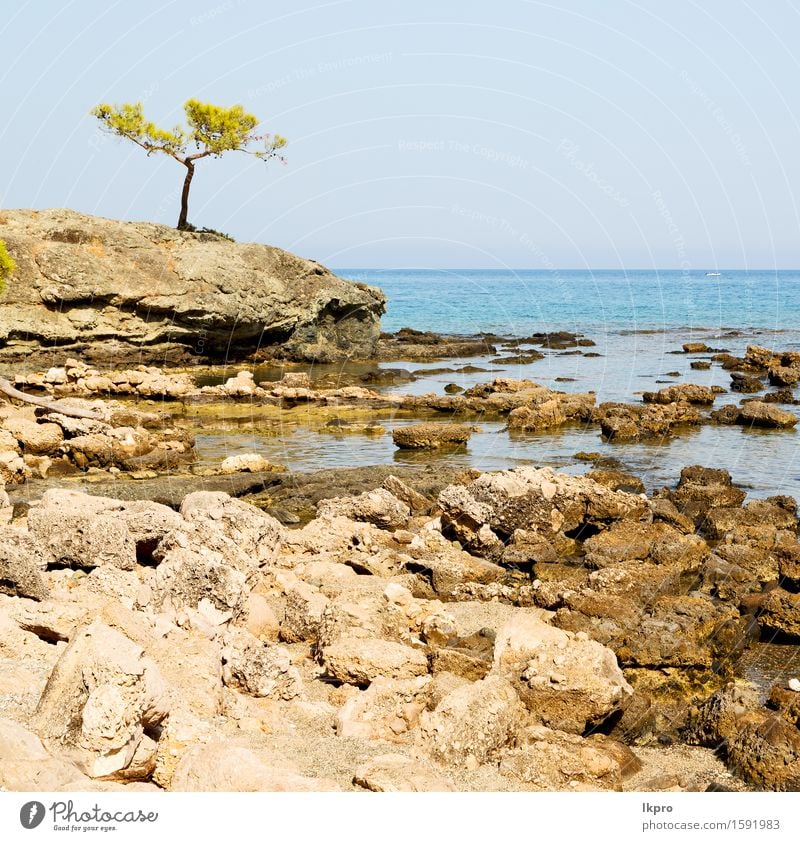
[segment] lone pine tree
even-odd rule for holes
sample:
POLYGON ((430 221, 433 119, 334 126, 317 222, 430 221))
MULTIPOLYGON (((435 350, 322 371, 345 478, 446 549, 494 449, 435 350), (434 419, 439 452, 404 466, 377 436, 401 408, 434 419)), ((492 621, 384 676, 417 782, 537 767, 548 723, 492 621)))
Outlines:
POLYGON ((197 160, 208 157, 221 157, 225 152, 240 151, 265 161, 275 158, 284 161, 280 151, 288 141, 278 134, 255 134, 258 118, 246 112, 241 105, 223 107, 188 99, 184 105, 188 128, 177 127, 166 131, 145 119, 142 103, 126 103, 119 106, 102 103, 90 112, 100 120, 107 131, 114 135, 128 139, 145 150, 147 154, 162 153, 171 157, 186 167, 181 199, 181 207, 177 229, 188 229, 188 198, 197 160), (259 143, 264 145, 261 149, 251 148, 259 143))

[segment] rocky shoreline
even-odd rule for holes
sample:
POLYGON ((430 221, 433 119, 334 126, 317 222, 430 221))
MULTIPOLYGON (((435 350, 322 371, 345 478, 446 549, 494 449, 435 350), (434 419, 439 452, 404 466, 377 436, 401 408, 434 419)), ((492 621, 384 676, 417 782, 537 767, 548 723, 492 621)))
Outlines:
POLYGON ((379 331, 385 300, 378 289, 344 282, 317 264, 265 246, 237 245, 217 236, 84 217, 69 211, 3 211, 0 231, 20 269, 0 308, 0 481, 0 788, 11 790, 321 791, 326 790, 797 790, 800 786, 800 681, 787 673, 767 687, 750 682, 750 645, 800 644, 800 549, 796 500, 786 494, 751 500, 726 469, 691 464, 669 487, 649 487, 623 463, 626 445, 662 443, 702 427, 738 426, 782 436, 795 427, 800 353, 749 345, 741 356, 694 341, 680 349, 692 369, 726 371, 728 387, 668 381, 633 402, 599 400, 595 390, 564 391, 527 378, 492 376, 493 366, 529 365, 552 356, 599 356, 590 337, 561 331, 525 336, 443 336, 407 328, 390 335, 379 331), (241 448, 213 462, 201 461, 197 441, 243 421, 264 436, 304 428, 353 445, 386 437, 404 461, 300 471, 241 448), (509 438, 580 430, 617 453, 575 452, 585 476, 534 464, 496 471, 475 470, 458 459, 488 425, 509 438), (426 394, 402 385, 450 372, 475 377, 426 394), (441 360, 439 368, 379 367, 377 361, 417 365, 441 360))
MULTIPOLYGON (((745 678, 745 653, 754 639, 800 642, 800 583, 797 505, 788 495, 750 501, 725 470, 686 466, 676 486, 646 491, 639 478, 587 452, 575 456, 592 464, 585 477, 532 466, 485 473, 448 463, 448 452, 462 450, 482 418, 500 419, 509 434, 582 425, 624 450, 625 442, 663 438, 700 424, 789 429, 796 423, 791 388, 800 375, 800 356, 751 346, 741 359, 720 353, 712 361, 775 391, 714 410, 719 390, 685 383, 645 393, 640 403, 597 403, 594 392, 568 393, 507 376, 446 395, 386 392, 358 383, 330 387, 297 370, 259 382, 248 369, 208 386, 189 373, 144 365, 115 369, 72 358, 41 372, 16 374, 12 386, 41 404, 0 403, 0 469, 6 488, 0 515, 0 786, 9 790, 113 790, 121 786, 173 790, 614 790, 797 789, 800 785, 800 692, 780 680, 765 697, 745 678), (195 436, 220 407, 315 419, 340 435, 382 435, 381 418, 401 416, 410 421, 392 432, 395 446, 441 453, 438 462, 295 473, 252 453, 233 456, 213 469, 196 469, 195 436)), ((407 358, 453 345, 410 330, 394 342, 412 347, 407 358)), ((537 336, 542 348, 588 347, 580 336, 537 336)), ((713 348, 689 346, 685 354, 710 354, 713 348)))

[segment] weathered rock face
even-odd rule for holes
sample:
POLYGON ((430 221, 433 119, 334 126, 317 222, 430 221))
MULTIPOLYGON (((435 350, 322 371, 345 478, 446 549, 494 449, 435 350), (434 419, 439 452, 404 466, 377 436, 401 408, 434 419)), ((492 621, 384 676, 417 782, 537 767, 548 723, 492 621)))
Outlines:
POLYGON ((534 615, 521 614, 514 617, 500 630, 495 648, 493 673, 509 680, 533 715, 539 722, 566 732, 581 733, 624 707, 633 691, 626 681, 611 650, 588 638, 585 634, 574 635, 549 625, 534 615))
POLYGON ((72 749, 74 759, 89 777, 116 779, 146 779, 152 772, 155 762, 155 742, 149 736, 168 714, 169 702, 165 684, 155 664, 145 656, 142 649, 117 631, 96 621, 75 637, 64 651, 41 697, 36 714, 36 729, 43 738, 72 749))
POLYGON ((491 555, 496 545, 510 537, 518 528, 533 529, 549 536, 562 532, 569 533, 589 525, 604 525, 619 519, 643 519, 650 515, 644 499, 636 495, 613 491, 589 479, 566 476, 546 468, 523 467, 501 473, 484 473, 468 485, 453 484, 444 489, 439 496, 439 504, 442 509, 442 525, 446 534, 459 540, 472 552, 491 555))
POLYGON ((233 243, 215 235, 180 232, 162 225, 122 222, 84 215, 68 210, 17 210, 0 213, 0 234, 18 267, 0 306, 0 360, 30 359, 31 351, 56 345, 88 359, 134 358, 141 361, 234 355, 246 356, 258 350, 293 359, 319 361, 372 356, 376 346, 386 299, 378 289, 342 280, 317 263, 266 245, 233 243))

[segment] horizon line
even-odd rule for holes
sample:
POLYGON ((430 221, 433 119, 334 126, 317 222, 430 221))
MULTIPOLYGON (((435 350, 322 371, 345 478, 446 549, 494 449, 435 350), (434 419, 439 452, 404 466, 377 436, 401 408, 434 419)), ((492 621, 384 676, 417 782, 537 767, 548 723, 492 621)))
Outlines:
POLYGON ((459 272, 468 271, 501 272, 533 271, 545 273, 560 272, 655 272, 679 272, 683 274, 690 274, 714 272, 800 272, 800 267, 765 268, 761 267, 737 268, 733 267, 688 269, 680 267, 632 268, 590 268, 556 267, 549 268, 519 267, 499 268, 491 267, 425 266, 330 266, 336 271, 446 271, 459 272))

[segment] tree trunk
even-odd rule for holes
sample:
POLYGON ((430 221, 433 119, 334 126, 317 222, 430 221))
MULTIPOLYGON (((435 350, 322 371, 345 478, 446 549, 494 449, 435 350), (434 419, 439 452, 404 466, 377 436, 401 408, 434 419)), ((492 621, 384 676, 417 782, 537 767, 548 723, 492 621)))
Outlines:
POLYGON ((0 378, 0 392, 11 398, 25 402, 49 411, 67 416, 104 422, 104 418, 96 412, 63 405, 58 401, 53 401, 29 395, 16 389, 7 379, 0 378))
POLYGON ((181 199, 181 209, 177 227, 180 231, 188 228, 188 200, 191 182, 194 175, 194 164, 190 161, 186 161, 187 173, 184 181, 181 199))

